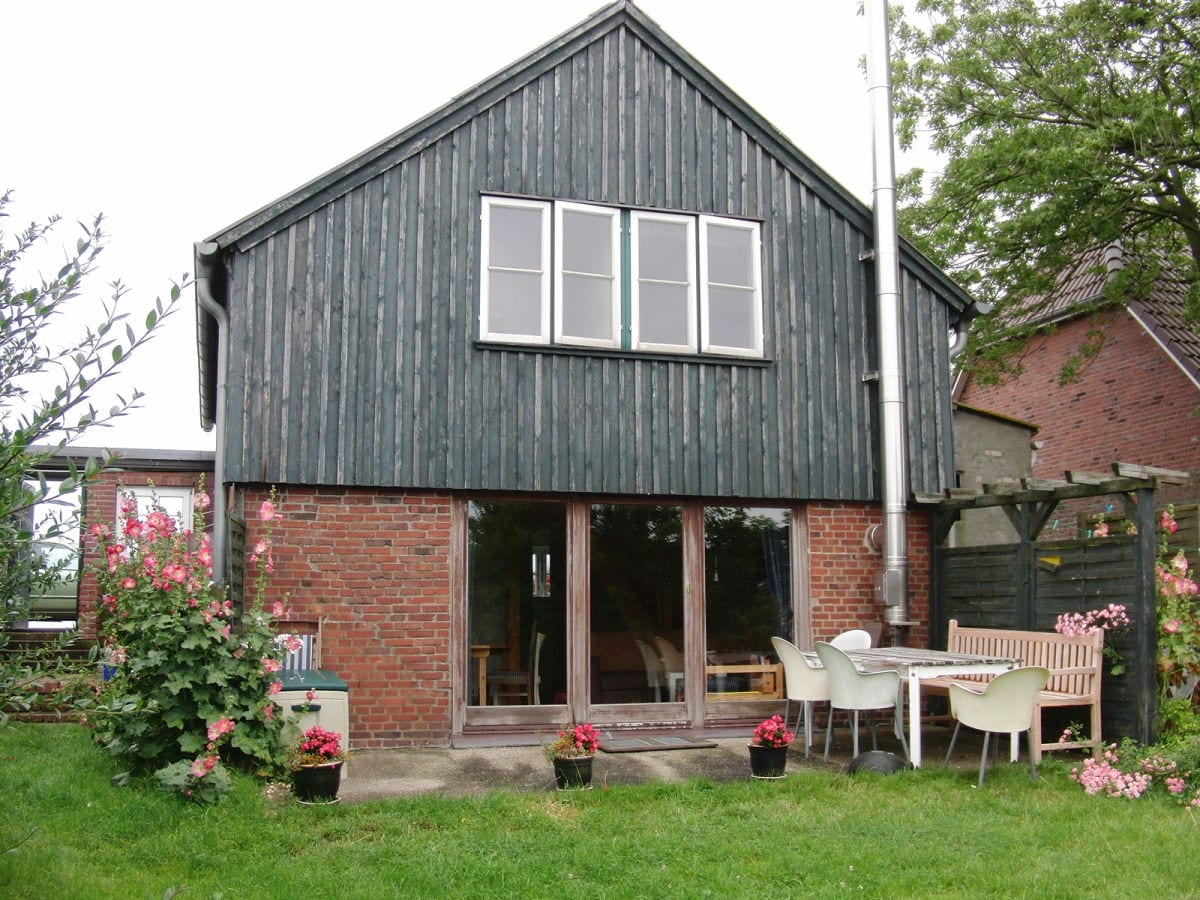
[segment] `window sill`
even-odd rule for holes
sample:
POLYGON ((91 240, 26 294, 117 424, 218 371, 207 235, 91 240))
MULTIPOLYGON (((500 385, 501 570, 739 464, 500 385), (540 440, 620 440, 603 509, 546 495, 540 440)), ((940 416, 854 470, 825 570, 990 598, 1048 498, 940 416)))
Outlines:
POLYGON ((673 353, 538 344, 514 344, 491 341, 474 341, 477 350, 543 354, 567 356, 582 356, 600 359, 617 359, 641 361, 656 361, 699 364, 731 365, 762 368, 773 365, 774 359, 767 357, 750 357, 709 354, 673 353))

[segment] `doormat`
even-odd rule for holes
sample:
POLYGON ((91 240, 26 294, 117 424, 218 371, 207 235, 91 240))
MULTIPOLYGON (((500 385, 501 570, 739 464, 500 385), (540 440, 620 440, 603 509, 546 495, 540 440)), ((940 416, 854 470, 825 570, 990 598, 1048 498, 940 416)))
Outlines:
POLYGON ((626 738, 614 738, 601 740, 599 747, 601 751, 612 753, 713 748, 718 746, 714 741, 680 736, 669 736, 653 738, 648 737, 626 738))

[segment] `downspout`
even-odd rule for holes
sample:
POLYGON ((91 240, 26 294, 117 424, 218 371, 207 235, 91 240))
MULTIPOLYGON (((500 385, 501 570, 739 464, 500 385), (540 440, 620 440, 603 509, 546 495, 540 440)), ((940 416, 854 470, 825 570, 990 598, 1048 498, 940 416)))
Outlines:
POLYGON ((224 482, 224 434, 228 330, 229 321, 227 311, 213 296, 212 279, 218 277, 219 247, 215 242, 195 242, 194 247, 195 279, 197 301, 203 311, 212 316, 217 324, 217 377, 214 419, 215 429, 215 449, 213 483, 213 569, 216 581, 221 585, 226 581, 227 529, 227 494, 224 482))
POLYGON ((874 257, 878 327, 878 367, 884 535, 884 565, 876 591, 884 607, 884 620, 892 626, 895 643, 904 645, 909 625, 907 530, 906 503, 909 494, 903 315, 901 302, 892 119, 892 91, 887 0, 865 0, 868 37, 867 76, 872 118, 874 257))

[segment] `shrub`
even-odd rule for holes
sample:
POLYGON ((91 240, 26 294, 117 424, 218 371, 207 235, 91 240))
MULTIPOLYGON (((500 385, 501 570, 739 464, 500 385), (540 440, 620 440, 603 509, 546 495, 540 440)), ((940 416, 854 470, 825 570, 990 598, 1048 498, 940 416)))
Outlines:
POLYGON ((193 528, 183 531, 158 507, 141 519, 132 498, 123 499, 119 535, 102 525, 93 526, 89 538, 104 545, 97 573, 102 597, 101 655, 112 676, 90 718, 97 741, 113 753, 130 758, 136 766, 152 770, 162 785, 194 800, 214 800, 229 787, 223 762, 252 768, 265 774, 281 770, 285 753, 280 741, 281 721, 269 696, 282 687, 274 674, 282 669, 283 648, 276 643, 270 617, 283 615, 283 602, 275 602, 270 613, 263 608, 267 574, 271 569, 269 528, 277 513, 266 503, 260 513, 269 530, 252 558, 259 566, 258 588, 240 619, 235 619, 232 604, 212 581, 212 539, 201 529, 208 496, 200 493, 193 528))

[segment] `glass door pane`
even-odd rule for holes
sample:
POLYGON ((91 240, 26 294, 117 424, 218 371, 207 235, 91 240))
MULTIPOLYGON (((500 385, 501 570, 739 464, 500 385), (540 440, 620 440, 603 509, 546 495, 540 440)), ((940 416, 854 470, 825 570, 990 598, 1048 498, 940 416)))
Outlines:
MULTIPOLYGON (((467 605, 470 661, 466 694, 470 707, 516 706, 525 708, 565 704, 566 698, 567 583, 565 578, 566 530, 566 505, 558 502, 473 501, 469 504, 467 605)), ((562 709, 546 711, 546 721, 558 721, 562 709)))
POLYGON ((682 653, 684 625, 682 508, 677 506, 606 504, 591 507, 590 589, 591 704, 659 703, 682 698, 684 666, 682 653))
POLYGON ((789 544, 790 518, 788 510, 767 508, 711 507, 705 508, 705 604, 708 701, 772 700, 782 696, 782 675, 776 670, 771 637, 777 635, 791 639, 793 631, 789 544))

